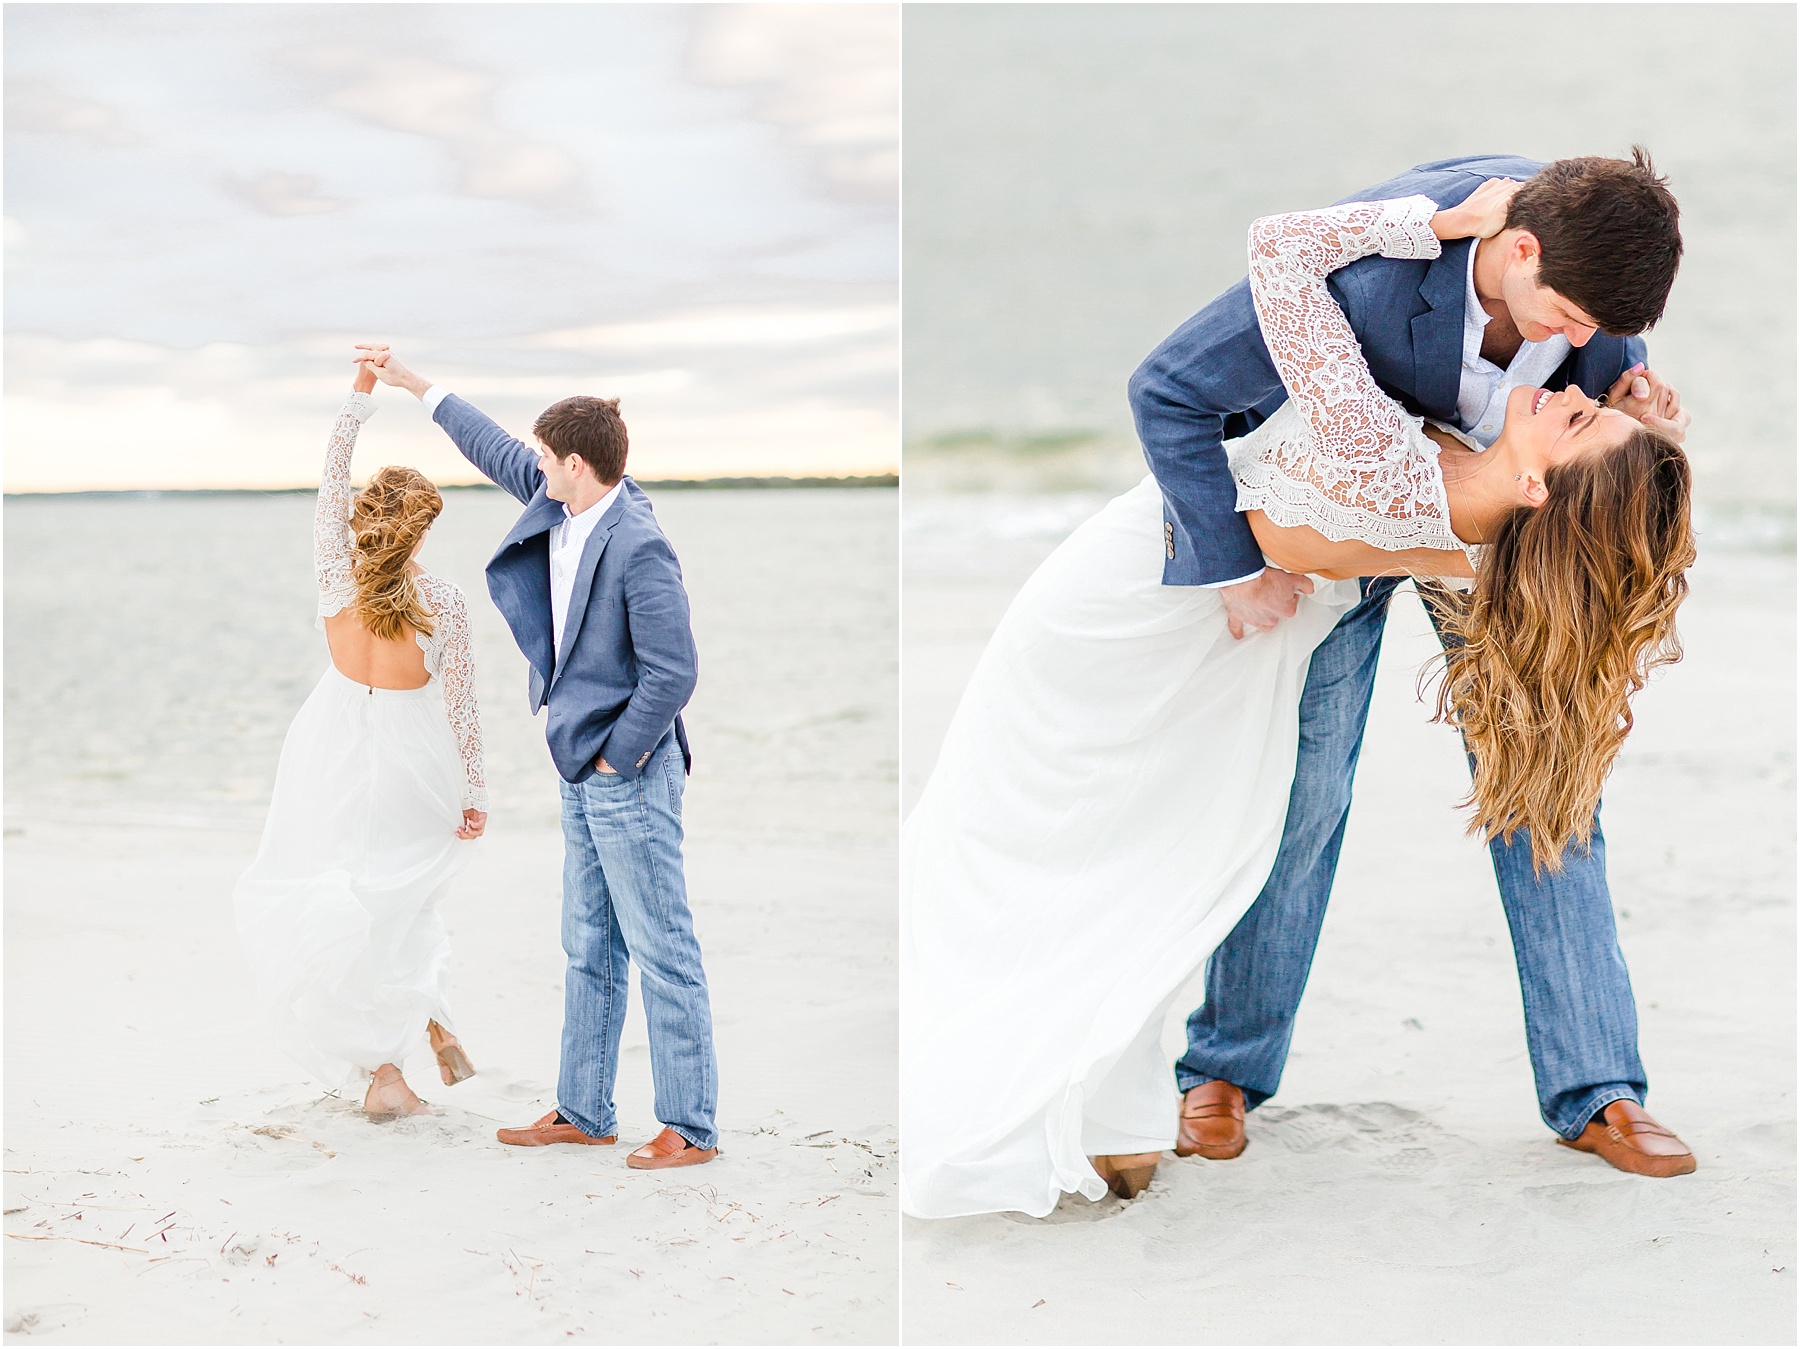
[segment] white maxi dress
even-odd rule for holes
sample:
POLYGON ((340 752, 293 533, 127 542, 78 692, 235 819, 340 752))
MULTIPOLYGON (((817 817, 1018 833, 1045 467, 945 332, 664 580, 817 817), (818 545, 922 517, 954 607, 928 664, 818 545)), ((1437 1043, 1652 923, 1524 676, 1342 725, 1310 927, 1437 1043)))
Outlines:
MULTIPOLYGON (((1356 582, 1318 579, 1292 619, 1234 642, 1216 590, 1163 585, 1162 499, 1149 477, 1075 530, 1029 579, 1000 623, 970 680, 902 840, 902 1208, 916 1216, 937 1218, 1003 1210, 1045 1216, 1065 1193, 1105 1194, 1089 1155, 1163 1151, 1175 1143, 1178 1102, 1160 1036, 1169 1010, 1198 1002, 1203 964, 1261 891, 1278 849, 1295 768, 1300 698, 1312 652, 1360 595, 1356 582)), ((1435 442, 1375 384, 1349 325, 1324 284, 1329 272, 1361 256, 1437 257, 1430 200, 1421 197, 1267 218, 1250 231, 1250 278, 1261 330, 1291 399, 1252 434, 1228 445, 1241 509, 1388 549, 1462 547, 1452 533, 1435 442)))
MULTIPOLYGON (((382 1063, 399 1063, 424 1042, 430 1019, 454 1031, 447 986, 449 939, 436 907, 471 847, 454 836, 465 808, 487 809, 466 602, 458 586, 427 573, 417 577, 418 592, 434 618, 434 633, 417 635, 430 680, 417 690, 387 690, 358 683, 329 666, 293 721, 282 750, 271 804, 257 857, 233 889, 237 928, 263 1004, 281 1047, 319 1080, 335 1088, 361 1084, 382 1063)), ((374 411, 367 395, 352 394, 336 419, 314 518, 319 623, 355 603, 350 532, 350 465, 360 424, 374 411)))

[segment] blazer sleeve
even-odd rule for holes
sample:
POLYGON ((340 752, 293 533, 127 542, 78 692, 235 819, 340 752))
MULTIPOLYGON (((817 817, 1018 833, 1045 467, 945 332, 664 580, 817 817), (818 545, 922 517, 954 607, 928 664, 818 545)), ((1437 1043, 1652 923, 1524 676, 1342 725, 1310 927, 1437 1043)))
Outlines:
POLYGON ((458 396, 451 394, 442 399, 433 413, 433 419, 451 438, 459 450, 483 475, 522 502, 529 504, 543 481, 537 453, 458 396))
POLYGON ((641 539, 624 569, 624 601, 631 645, 637 668, 634 690, 598 752, 625 778, 635 778, 644 770, 650 755, 692 695, 697 682, 697 653, 692 635, 688 601, 675 553, 665 538, 656 533, 641 539))
MULTIPOLYGON (((1164 499, 1164 585, 1215 586, 1256 575, 1265 563, 1247 524, 1236 509, 1237 493, 1223 444, 1227 425, 1254 409, 1261 419, 1278 407, 1286 396, 1262 337, 1247 282, 1240 282, 1191 318, 1152 352, 1130 379, 1129 397, 1140 441, 1164 499)), ((1442 207, 1459 203, 1490 177, 1532 177, 1542 164, 1515 156, 1483 155, 1429 163, 1345 198, 1344 202, 1375 201, 1425 194, 1442 207)), ((1352 267, 1366 269, 1417 266, 1368 258, 1352 267)), ((1360 337, 1359 313, 1348 314, 1360 337)))

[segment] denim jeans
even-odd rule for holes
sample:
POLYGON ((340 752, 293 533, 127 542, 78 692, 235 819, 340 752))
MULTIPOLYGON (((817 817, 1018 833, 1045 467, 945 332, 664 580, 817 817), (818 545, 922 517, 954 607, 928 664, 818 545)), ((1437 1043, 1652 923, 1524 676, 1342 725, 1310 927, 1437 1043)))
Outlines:
MULTIPOLYGON (((1289 1049, 1293 1024, 1312 962, 1340 851, 1388 606, 1399 580, 1381 577, 1363 581, 1363 597, 1314 653, 1302 697, 1298 761, 1282 841, 1270 878, 1243 919, 1208 961, 1205 1002, 1187 1019, 1188 1047, 1175 1069, 1179 1091, 1218 1078, 1242 1087, 1251 1109, 1275 1094, 1289 1049)), ((1528 1045, 1542 1117, 1558 1133, 1572 1139, 1605 1104, 1624 1098, 1642 1103, 1648 1085, 1637 1052, 1636 1010, 1616 931, 1604 866, 1604 842, 1596 819, 1591 852, 1572 845, 1558 873, 1533 874, 1529 837, 1521 833, 1510 843, 1494 840, 1490 851, 1520 973, 1528 1045)))
POLYGON ((628 962, 636 962, 647 1021, 656 1117, 698 1148, 715 1147, 717 1078, 707 984, 686 898, 682 852, 681 806, 686 764, 672 733, 657 746, 640 776, 596 773, 580 784, 561 783, 565 851, 562 944, 568 958, 558 1104, 563 1116, 592 1137, 617 1133, 613 1091, 628 996, 628 962))

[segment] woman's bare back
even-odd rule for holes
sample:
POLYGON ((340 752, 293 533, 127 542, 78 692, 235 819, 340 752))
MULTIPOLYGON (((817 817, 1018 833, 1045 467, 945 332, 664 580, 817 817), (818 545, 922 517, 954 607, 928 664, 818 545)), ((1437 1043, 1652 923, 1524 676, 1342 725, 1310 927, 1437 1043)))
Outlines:
POLYGON ((354 610, 346 609, 322 620, 333 665, 343 676, 366 686, 385 689, 408 690, 420 688, 430 681, 423 650, 410 626, 400 640, 379 639, 368 631, 354 610))

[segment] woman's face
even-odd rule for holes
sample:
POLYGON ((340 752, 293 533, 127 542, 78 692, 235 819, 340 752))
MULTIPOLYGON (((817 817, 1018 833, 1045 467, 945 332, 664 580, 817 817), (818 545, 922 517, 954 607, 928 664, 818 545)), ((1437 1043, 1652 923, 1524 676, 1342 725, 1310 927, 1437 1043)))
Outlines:
POLYGON ((1586 454, 1609 450, 1623 443, 1639 425, 1631 416, 1617 410, 1602 407, 1573 386, 1556 393, 1533 387, 1514 388, 1508 398, 1503 435, 1528 465, 1549 469, 1586 454))

